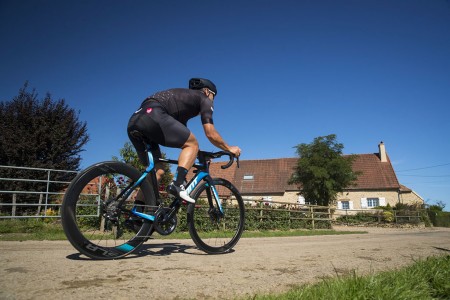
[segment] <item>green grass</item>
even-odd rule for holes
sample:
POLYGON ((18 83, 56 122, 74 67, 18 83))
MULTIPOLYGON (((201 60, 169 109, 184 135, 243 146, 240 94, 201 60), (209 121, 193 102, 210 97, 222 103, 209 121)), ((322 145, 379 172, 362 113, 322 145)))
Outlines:
MULTIPOLYGON (((0 241, 12 241, 35 240, 65 240, 66 238, 62 228, 57 219, 46 220, 38 219, 15 219, 11 220, 0 220, 0 241)), ((364 231, 351 231, 317 230, 302 230, 281 231, 244 231, 242 237, 247 238, 278 237, 300 236, 321 235, 336 235, 343 234, 368 233, 364 231)), ((154 234, 156 239, 190 239, 190 236, 188 232, 177 232, 177 231, 167 236, 161 236, 156 233, 154 234)))
POLYGON ((327 235, 357 234, 366 233, 368 231, 338 231, 327 229, 329 230, 322 230, 318 229, 316 230, 300 229, 295 230, 283 231, 244 231, 242 237, 247 238, 251 238, 274 237, 281 237, 304 236, 327 235))
MULTIPOLYGON (((297 229, 299 230, 279 231, 244 231, 241 238, 256 238, 279 237, 285 237, 304 236, 327 235, 335 235, 352 234, 356 234, 367 233, 367 231, 346 231, 324 230, 319 230, 297 229)), ((177 232, 177 231, 167 236, 161 236, 154 232, 155 238, 170 239, 189 239, 191 238, 188 232, 177 232)), ((228 237, 231 237, 235 232, 230 232, 228 237)), ((212 232, 211 237, 213 237, 216 235, 212 232)), ((203 234, 202 237, 207 237, 207 234, 203 234)))
POLYGON ((430 257, 425 260, 417 261, 413 265, 397 270, 362 276, 357 275, 355 270, 351 275, 325 279, 318 283, 304 286, 300 286, 282 294, 264 295, 256 295, 250 299, 265 299, 263 300, 277 299, 281 300, 288 299, 300 299, 305 300, 328 299, 332 300, 349 299, 359 300, 372 299, 391 299, 395 300, 426 299, 450 299, 450 255, 438 257, 430 257))
POLYGON ((62 240, 66 239, 65 235, 62 228, 59 224, 52 223, 52 221, 45 221, 41 219, 15 219, 11 220, 0 220, 0 241, 12 241, 35 240, 62 240))

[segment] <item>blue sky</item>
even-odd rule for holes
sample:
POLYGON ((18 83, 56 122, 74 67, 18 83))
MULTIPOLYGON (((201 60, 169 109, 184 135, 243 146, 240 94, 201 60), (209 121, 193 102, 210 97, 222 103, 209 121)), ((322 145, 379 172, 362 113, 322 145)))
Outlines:
MULTIPOLYGON (((87 122, 90 140, 82 154, 83 168, 95 162, 111 159, 127 141, 126 126, 130 116, 145 97, 159 90, 175 87, 186 87, 189 78, 198 76, 212 79, 218 87, 214 118, 216 127, 228 143, 242 147, 242 159, 295 157, 294 145, 311 142, 316 137, 334 133, 344 146, 344 154, 375 153, 379 142, 383 141, 401 183, 413 189, 431 204, 442 200, 450 208, 450 2, 443 0, 379 0, 213 1, 112 1, 0 0, 0 100, 11 100, 26 81, 43 96, 49 91, 55 99, 64 98, 70 106, 80 112, 79 119, 87 122)), ((188 123, 204 150, 216 150, 204 137, 199 117, 188 123)), ((162 148, 170 157, 177 158, 178 150, 162 148)))

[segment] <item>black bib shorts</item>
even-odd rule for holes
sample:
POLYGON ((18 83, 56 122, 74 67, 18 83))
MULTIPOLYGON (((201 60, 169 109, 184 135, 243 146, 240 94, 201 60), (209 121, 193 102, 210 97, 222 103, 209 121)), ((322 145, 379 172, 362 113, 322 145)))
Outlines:
POLYGON ((148 159, 145 146, 146 143, 150 145, 152 154, 156 160, 161 157, 161 153, 159 145, 175 148, 181 148, 185 143, 189 137, 191 132, 187 127, 168 114, 164 108, 157 102, 152 102, 150 101, 145 104, 137 111, 131 117, 128 124, 128 135, 130 140, 136 149, 138 156, 142 163, 148 166, 148 159), (143 135, 136 134, 138 132, 143 135))

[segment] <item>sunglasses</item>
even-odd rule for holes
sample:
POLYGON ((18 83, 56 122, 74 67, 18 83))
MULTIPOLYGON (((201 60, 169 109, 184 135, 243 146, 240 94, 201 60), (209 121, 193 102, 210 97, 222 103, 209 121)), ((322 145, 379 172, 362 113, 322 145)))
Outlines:
POLYGON ((216 95, 216 93, 209 89, 208 90, 209 92, 213 94, 214 98, 216 95))

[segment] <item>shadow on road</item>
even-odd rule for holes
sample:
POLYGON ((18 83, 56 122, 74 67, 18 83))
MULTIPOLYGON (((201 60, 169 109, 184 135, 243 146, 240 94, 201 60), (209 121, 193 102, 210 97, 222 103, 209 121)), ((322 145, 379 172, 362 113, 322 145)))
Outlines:
POLYGON ((432 247, 438 250, 450 252, 450 249, 443 248, 439 247, 432 247))
MULTIPOLYGON (((208 255, 208 254, 199 250, 194 246, 177 243, 165 243, 161 243, 151 244, 145 244, 139 247, 138 251, 120 259, 130 259, 148 256, 168 256, 174 253, 181 253, 189 255, 208 255)), ((101 260, 99 259, 93 259, 85 256, 80 253, 75 253, 67 256, 66 258, 72 260, 101 260)), ((235 252, 232 249, 229 253, 235 252)))

